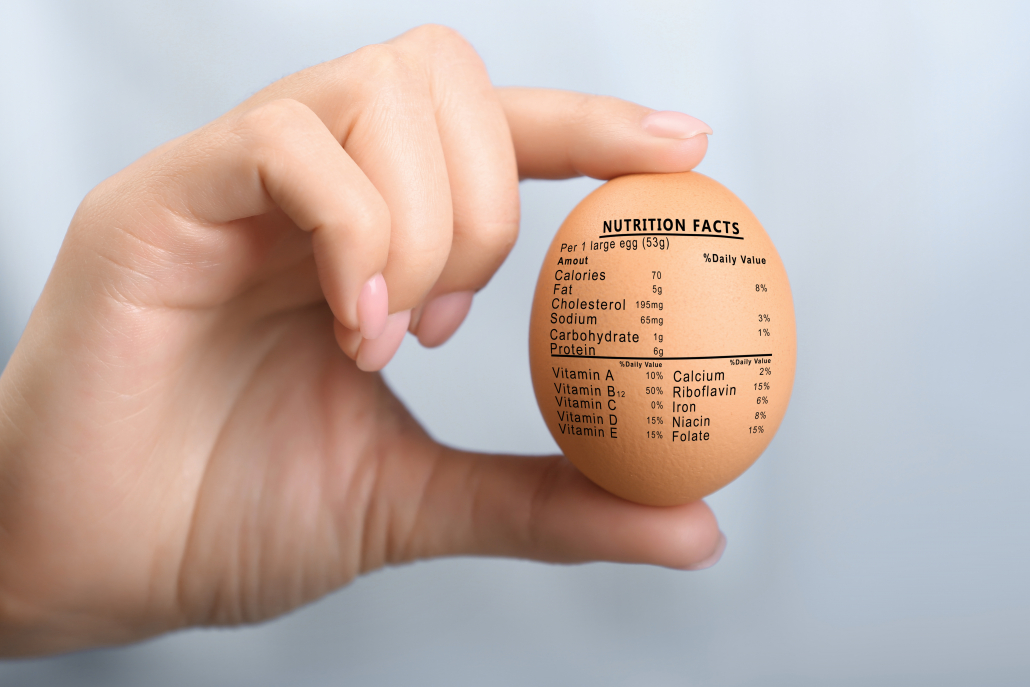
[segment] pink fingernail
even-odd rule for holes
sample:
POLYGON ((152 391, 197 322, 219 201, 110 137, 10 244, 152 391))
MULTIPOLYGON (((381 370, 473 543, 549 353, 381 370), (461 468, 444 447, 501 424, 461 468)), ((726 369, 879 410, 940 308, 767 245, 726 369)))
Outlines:
POLYGON ((426 347, 437 347, 449 339, 464 320, 470 309, 473 300, 474 292, 470 291, 463 291, 444 295, 434 298, 425 305, 420 319, 418 323, 417 334, 420 343, 426 347))
POLYGON ((711 135, 713 133, 711 128, 701 120, 683 113, 672 111, 657 111, 649 114, 642 120, 641 125, 644 130, 654 136, 663 138, 680 139, 688 139, 701 134, 711 135))
POLYGON ((724 534, 720 530, 720 539, 714 553, 706 559, 687 568, 688 570, 695 571, 702 570, 714 566, 721 558, 726 548, 727 540, 724 534))
POLYGON ((405 310, 388 316, 379 336, 374 339, 362 339, 355 361, 358 368, 364 371, 377 371, 383 368, 392 358, 400 346, 410 321, 411 311, 405 310))
POLYGON ((362 337, 371 340, 377 339, 383 332, 387 323, 388 313, 388 295, 386 283, 381 273, 377 273, 365 283, 359 296, 357 304, 359 327, 362 337))

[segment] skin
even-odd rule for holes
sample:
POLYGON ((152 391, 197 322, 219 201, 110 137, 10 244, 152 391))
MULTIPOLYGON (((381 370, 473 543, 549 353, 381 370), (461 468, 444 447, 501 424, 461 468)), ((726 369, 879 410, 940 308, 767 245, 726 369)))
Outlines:
POLYGON ((560 456, 530 458, 462 452, 433 442, 375 373, 358 370, 362 346, 357 303, 363 285, 380 272, 388 286, 390 313, 412 309, 411 329, 453 330, 448 307, 426 308, 439 296, 481 289, 515 242, 519 216, 518 179, 688 170, 702 160, 708 139, 655 137, 640 124, 652 110, 612 98, 530 89, 494 89, 475 50, 449 28, 427 26, 282 79, 210 124, 154 150, 89 193, 74 216, 48 282, 0 382, 0 652, 26 656, 129 642, 187 626, 258 622, 319 598, 369 570, 428 557, 452 555, 516 556, 558 562, 606 560, 691 568, 710 562, 724 543, 710 509, 702 503, 655 509, 626 502, 592 485, 560 456))

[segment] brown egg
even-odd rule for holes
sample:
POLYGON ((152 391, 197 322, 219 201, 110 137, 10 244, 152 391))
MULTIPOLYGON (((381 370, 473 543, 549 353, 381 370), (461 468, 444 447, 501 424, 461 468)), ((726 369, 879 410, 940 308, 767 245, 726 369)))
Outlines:
POLYGON ((648 505, 677 505, 702 498, 729 483, 750 466, 766 448, 781 423, 791 394, 796 360, 795 318, 787 274, 771 240, 749 209, 725 187, 702 174, 691 173, 632 175, 611 180, 586 197, 564 221, 549 249, 536 288, 530 326, 531 373, 538 403, 549 429, 568 459, 596 484, 621 497, 648 505))

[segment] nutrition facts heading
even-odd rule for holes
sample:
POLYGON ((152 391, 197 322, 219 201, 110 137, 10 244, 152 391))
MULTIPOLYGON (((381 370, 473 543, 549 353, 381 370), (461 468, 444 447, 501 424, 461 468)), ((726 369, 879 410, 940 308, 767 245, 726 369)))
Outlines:
POLYGON ((621 219, 603 220, 602 225, 602 232, 599 238, 605 238, 615 234, 645 234, 667 232, 673 235, 722 237, 742 240, 740 233, 739 223, 727 220, 716 219, 654 218, 619 218, 621 219))

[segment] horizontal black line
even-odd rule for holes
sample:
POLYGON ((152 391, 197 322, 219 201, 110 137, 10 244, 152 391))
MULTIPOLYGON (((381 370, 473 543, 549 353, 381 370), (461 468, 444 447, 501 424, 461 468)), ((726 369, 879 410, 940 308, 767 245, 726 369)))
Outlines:
POLYGON ((711 356, 673 357, 669 356, 659 357, 641 357, 619 356, 599 356, 577 355, 551 354, 551 357, 574 358, 604 359, 623 360, 652 360, 656 361, 667 360, 699 360, 760 357, 772 357, 771 353, 767 354, 728 355, 716 356, 711 356))
POLYGON ((713 238, 718 238, 740 240, 744 240, 743 236, 733 236, 709 234, 691 233, 664 233, 660 234, 657 232, 633 232, 621 233, 615 234, 606 234, 597 237, 600 239, 616 238, 622 236, 667 236, 713 238))

